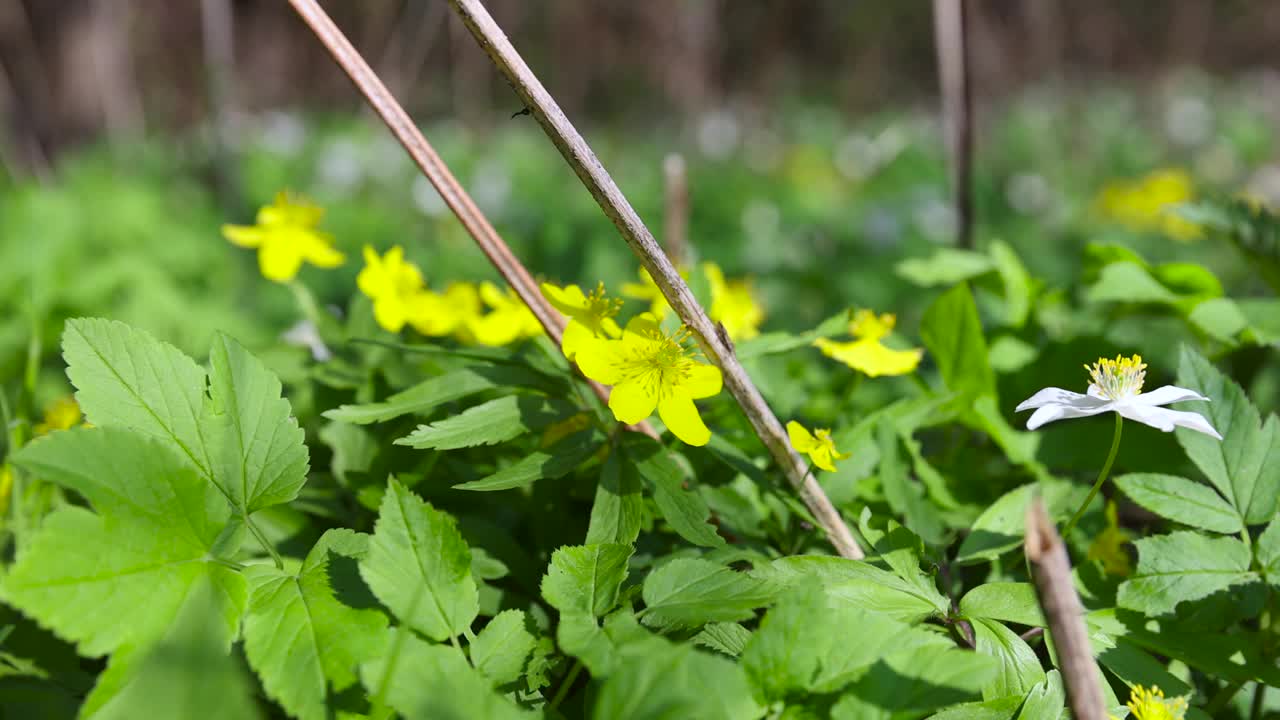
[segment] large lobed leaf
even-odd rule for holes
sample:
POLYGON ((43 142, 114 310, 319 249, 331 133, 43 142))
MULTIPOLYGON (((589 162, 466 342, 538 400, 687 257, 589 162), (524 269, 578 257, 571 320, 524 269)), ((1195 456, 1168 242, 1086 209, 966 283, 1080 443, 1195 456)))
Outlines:
POLYGON ((1160 615, 1172 612, 1179 603, 1203 598, 1236 585, 1255 582, 1258 574, 1250 571, 1250 551, 1239 540, 1229 537, 1211 537, 1188 531, 1137 540, 1139 563, 1135 572, 1119 589, 1117 600, 1119 606, 1143 612, 1149 615, 1160 615))

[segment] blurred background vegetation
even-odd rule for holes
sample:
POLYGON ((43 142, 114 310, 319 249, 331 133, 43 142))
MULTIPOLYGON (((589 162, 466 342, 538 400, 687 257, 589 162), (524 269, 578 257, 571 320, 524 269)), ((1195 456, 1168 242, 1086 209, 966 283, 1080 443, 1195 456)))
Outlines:
MULTIPOLYGON (((330 210, 325 223, 350 261, 339 271, 304 270, 302 279, 326 303, 346 308, 363 245, 403 245, 433 283, 497 277, 445 207, 284 1, 58 0, 0 0, 0 379, 31 372, 31 357, 54 357, 63 318, 99 314, 137 324, 198 355, 218 328, 262 348, 298 318, 290 290, 261 280, 253 257, 221 239, 221 223, 245 222, 281 188, 305 193, 330 210)), ((691 243, 699 257, 718 261, 731 275, 751 275, 769 313, 766 329, 801 330, 850 305, 898 312, 908 335, 931 294, 894 269, 952 243, 956 229, 939 108, 931 3, 833 0, 490 0, 486 5, 600 155, 652 229, 663 227, 663 157, 680 152, 689 166, 691 243)), ((1265 284, 1227 243, 1126 215, 1126 208, 1217 193, 1280 201, 1274 129, 1280 119, 1280 73, 1274 68, 1280 4, 1239 0, 1112 3, 1108 0, 968 0, 967 7, 976 130, 974 185, 977 247, 1000 239, 1014 246, 1046 292, 1089 278, 1089 242, 1121 242, 1153 261, 1203 262, 1236 298, 1264 292, 1265 284)), ((522 107, 442 0, 367 0, 324 4, 405 105, 496 227, 535 274, 569 283, 633 279, 637 266, 603 215, 522 107)), ((65 390, 59 369, 46 366, 50 397, 65 390)))

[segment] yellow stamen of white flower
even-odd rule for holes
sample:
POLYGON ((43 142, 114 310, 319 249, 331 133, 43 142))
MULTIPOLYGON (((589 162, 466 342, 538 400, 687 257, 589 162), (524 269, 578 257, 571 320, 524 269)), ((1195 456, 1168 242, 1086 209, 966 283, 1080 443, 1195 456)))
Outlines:
POLYGON ((1093 386, 1102 397, 1111 400, 1118 400, 1140 394, 1145 377, 1146 364, 1142 362, 1141 356, 1136 354, 1128 358, 1119 355, 1113 360, 1101 358, 1091 366, 1083 366, 1089 371, 1093 386))

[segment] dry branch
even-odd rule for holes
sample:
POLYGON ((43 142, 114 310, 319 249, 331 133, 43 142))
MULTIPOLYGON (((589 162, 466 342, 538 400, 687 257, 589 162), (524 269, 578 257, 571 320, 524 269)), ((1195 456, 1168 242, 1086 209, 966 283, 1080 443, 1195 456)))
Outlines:
POLYGON ((1084 621, 1084 609, 1073 585, 1070 563, 1063 543, 1045 511, 1042 501, 1036 497, 1027 508, 1025 548, 1040 602, 1048 624, 1048 631, 1056 647, 1058 660, 1073 717, 1079 720, 1106 720, 1105 707, 1096 664, 1094 660, 1084 621))
POLYGON ((943 108, 942 119, 945 126, 950 165, 953 201, 957 225, 957 244, 963 248, 971 248, 973 244, 972 156, 973 146, 971 75, 966 0, 934 0, 935 42, 943 108))
POLYGON ((841 556, 852 558, 865 556, 844 521, 798 454, 791 447, 782 426, 742 367, 726 335, 710 319, 659 245, 589 146, 517 52, 479 0, 449 0, 451 4, 481 46, 515 90, 648 271, 675 312, 689 328, 706 355, 723 370, 725 386, 740 405, 753 428, 841 556))

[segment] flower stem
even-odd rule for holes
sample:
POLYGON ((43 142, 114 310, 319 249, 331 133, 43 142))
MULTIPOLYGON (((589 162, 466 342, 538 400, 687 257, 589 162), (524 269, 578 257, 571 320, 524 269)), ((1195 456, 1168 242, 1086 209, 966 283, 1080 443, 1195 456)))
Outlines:
POLYGON ((1119 413, 1115 413, 1115 430, 1112 444, 1104 465, 1088 495, 1074 515, 1063 528, 1061 532, 1064 542, 1068 539, 1071 531, 1076 525, 1098 493, 1102 485, 1108 477, 1120 445, 1123 423, 1123 418, 1119 413))

